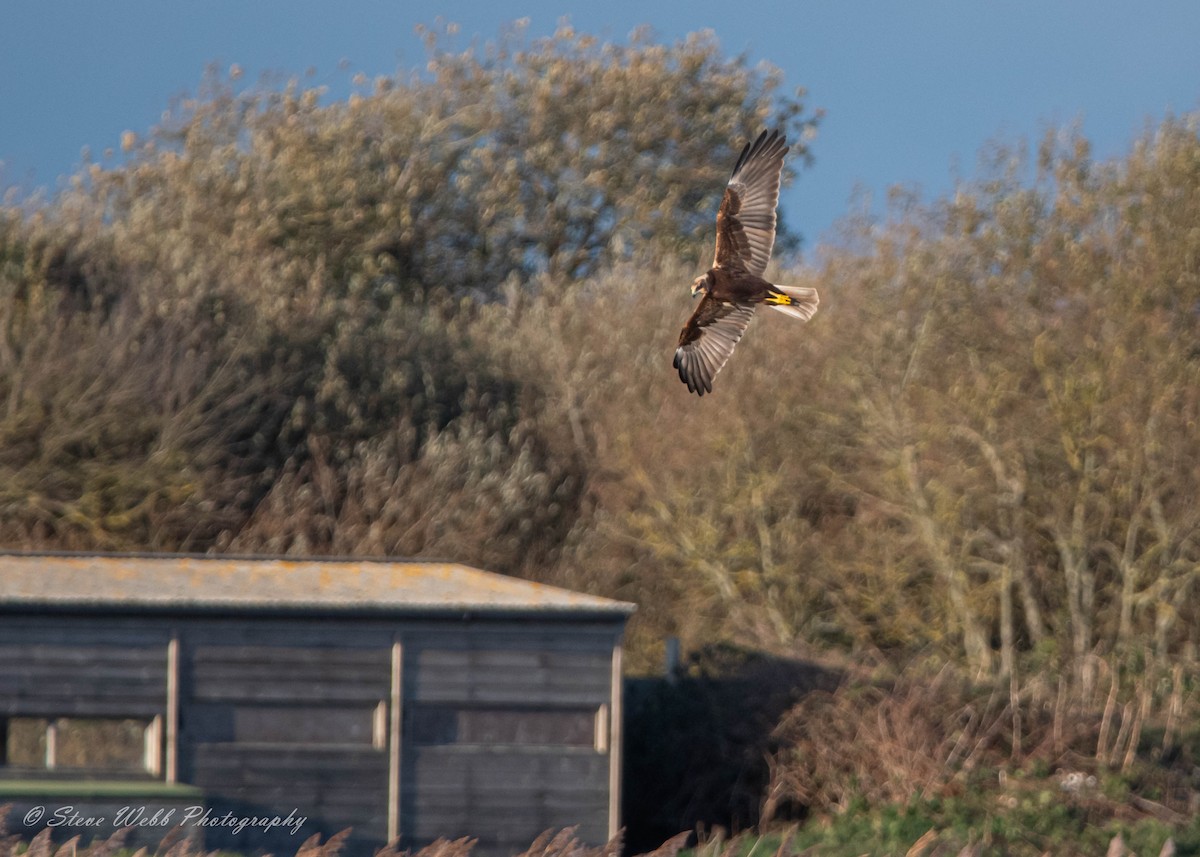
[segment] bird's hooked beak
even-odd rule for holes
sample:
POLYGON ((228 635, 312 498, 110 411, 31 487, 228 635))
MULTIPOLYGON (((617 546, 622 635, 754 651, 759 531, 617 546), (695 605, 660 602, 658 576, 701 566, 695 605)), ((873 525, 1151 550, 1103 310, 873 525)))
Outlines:
POLYGON ((706 277, 701 276, 697 278, 693 283, 691 289, 691 294, 693 298, 695 298, 705 291, 707 286, 706 277))

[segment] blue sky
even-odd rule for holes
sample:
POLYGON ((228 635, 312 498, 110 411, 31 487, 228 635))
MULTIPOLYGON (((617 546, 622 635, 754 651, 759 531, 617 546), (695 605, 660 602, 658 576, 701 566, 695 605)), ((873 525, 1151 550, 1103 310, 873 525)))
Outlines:
POLYGON ((424 54, 413 27, 439 16, 459 24, 464 39, 494 37, 505 22, 528 16, 532 35, 550 34, 564 15, 576 29, 621 41, 639 24, 648 24, 667 42, 699 29, 713 29, 725 51, 771 62, 784 71, 788 87, 806 86, 810 104, 827 112, 812 149, 816 160, 781 199, 788 221, 813 246, 848 209, 857 191, 881 200, 891 185, 913 186, 929 197, 951 189, 954 177, 975 175, 978 153, 989 142, 1036 142, 1047 128, 1078 121, 1100 157, 1120 156, 1151 121, 1200 108, 1200 4, 1192 0, 907 0, 844 0, 732 3, 728 0, 565 2, 486 0, 423 4, 382 0, 206 0, 203 4, 154 0, 12 0, 0 10, 0 187, 54 187, 80 164, 82 149, 117 148, 123 130, 143 131, 158 122, 173 97, 195 89, 208 63, 240 64, 251 81, 266 71, 296 76, 314 68, 313 81, 340 89, 356 71, 373 76, 423 64, 424 54))

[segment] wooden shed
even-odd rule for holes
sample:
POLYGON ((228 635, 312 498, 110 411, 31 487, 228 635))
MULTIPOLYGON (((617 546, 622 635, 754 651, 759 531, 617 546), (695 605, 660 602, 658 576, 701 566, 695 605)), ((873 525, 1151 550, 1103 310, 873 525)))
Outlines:
MULTIPOLYGON (((396 837, 406 849, 443 837, 478 837, 477 854, 518 853, 545 829, 577 825, 583 840, 600 844, 618 830, 621 734, 621 635, 633 606, 448 563, 149 555, 0 554, 0 802, 42 809, 43 819, 11 818, 9 827, 28 834, 69 804, 87 833, 104 834, 122 805, 192 827, 210 848, 290 854, 314 831, 327 836, 351 826, 350 851, 364 854, 396 837)), ((164 833, 143 820, 141 833, 164 833)))

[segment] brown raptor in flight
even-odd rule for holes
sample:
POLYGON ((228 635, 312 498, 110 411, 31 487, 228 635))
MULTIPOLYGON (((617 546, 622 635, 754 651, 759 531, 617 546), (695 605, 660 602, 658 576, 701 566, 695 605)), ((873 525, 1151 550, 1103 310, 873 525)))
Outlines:
POLYGON ((717 217, 716 251, 712 268, 692 284, 693 297, 703 291, 702 299, 683 328, 674 357, 674 366, 690 390, 701 395, 712 390, 712 381, 728 359, 760 303, 807 322, 818 309, 818 295, 814 289, 773 284, 762 278, 773 248, 776 229, 776 212, 783 161, 788 148, 782 133, 763 131, 753 143, 746 144, 728 181, 717 217))

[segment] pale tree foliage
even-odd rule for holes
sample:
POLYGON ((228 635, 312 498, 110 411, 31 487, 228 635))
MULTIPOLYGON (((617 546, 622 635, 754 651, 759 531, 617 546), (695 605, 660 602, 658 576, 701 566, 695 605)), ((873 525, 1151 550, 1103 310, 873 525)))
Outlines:
POLYGON ((868 254, 830 258, 825 289, 864 292, 857 356, 848 359, 855 425, 869 464, 853 477, 862 498, 899 524, 911 542, 901 561, 915 589, 914 608, 928 609, 931 592, 943 611, 938 626, 954 629, 962 655, 979 674, 1013 671, 1017 652, 1055 643, 1085 689, 1091 688, 1094 653, 1134 655, 1147 646, 1160 660, 1189 652, 1195 637, 1180 624, 1192 601, 1197 565, 1196 471, 1196 385, 1199 368, 1193 346, 1197 321, 1190 222, 1200 192, 1195 129, 1184 123, 1170 122, 1141 142, 1124 163, 1094 164, 1084 141, 1070 133, 1048 139, 1039 154, 1041 177, 1032 189, 1019 186, 1013 161, 992 180, 964 188, 933 211, 872 230, 868 254))
POLYGON ((1198 361, 1193 343, 1200 327, 1194 266, 1198 246, 1194 231, 1181 227, 1197 214, 1196 183, 1200 175, 1194 129, 1171 121, 1138 145, 1122 169, 1094 168, 1081 141, 1055 167, 1062 192, 1054 213, 1066 221, 1076 243, 1070 262, 1048 273, 1060 288, 1064 315, 1078 319, 1070 336, 1059 326, 1048 329, 1035 344, 1034 359, 1058 441, 1062 494, 1043 514, 1061 562, 1068 597, 1072 650, 1077 657, 1095 647, 1124 650, 1147 644, 1161 658, 1177 646, 1179 623, 1194 599, 1200 514, 1195 507, 1195 473, 1198 361))
MULTIPOLYGON (((1034 154, 994 146, 979 177, 929 205, 898 191, 883 219, 848 218, 841 239, 800 266, 786 230, 769 278, 819 289, 823 307, 807 325, 764 309, 705 398, 690 395, 670 366, 678 330, 693 307, 687 287, 709 264, 719 193, 741 142, 769 125, 787 130, 800 169, 815 120, 772 70, 725 58, 710 35, 662 46, 644 32, 614 46, 568 30, 534 41, 515 28, 493 43, 454 49, 451 33, 429 34, 429 65, 417 73, 355 83, 344 101, 298 83, 248 88, 216 76, 154 131, 125 137, 126 164, 88 166, 56 197, 0 209, 0 541, 5 547, 438 557, 638 603, 625 639, 632 672, 658 671, 667 635, 692 652, 729 642, 778 655, 820 656, 870 680, 810 698, 754 747, 756 766, 771 755, 764 813, 799 804, 834 811, 856 801, 951 793, 980 769, 1082 759, 1093 768, 1129 771, 1151 746, 1161 760, 1185 751, 1195 717, 1200 545, 1200 145, 1195 118, 1165 120, 1113 162, 1098 162, 1076 131, 1050 133, 1034 154)), ((1169 783, 1162 800, 1187 808, 1169 783)))
MULTIPOLYGON (((663 46, 644 33, 616 46, 564 29, 549 39, 528 40, 518 28, 490 44, 454 49, 451 34, 430 35, 429 66, 411 75, 359 82, 344 101, 299 84, 243 89, 216 78, 158 129, 129 142, 128 164, 90 167, 59 197, 0 215, 0 533, 8 546, 358 553, 447 557, 640 602, 630 633, 630 663, 648 669, 667 634, 691 647, 726 639, 779 652, 823 650, 881 666, 924 657, 954 660, 973 678, 1002 680, 1013 708, 1075 694, 1114 709, 1158 693, 1151 679, 1195 664, 1197 583, 1200 255, 1200 146, 1192 119, 1164 121, 1115 162, 1097 163, 1077 132, 1055 132, 1031 155, 995 147, 980 178, 927 206, 898 193, 884 220, 848 221, 844 239, 799 267, 783 240, 773 279, 819 289, 823 309, 805 326, 764 310, 706 398, 689 395, 670 367, 676 335, 691 308, 686 287, 709 261, 718 196, 739 144, 765 125, 788 130, 799 168, 813 119, 773 72, 725 58, 710 35, 663 46)), ((1109 758, 1130 745, 1133 727, 1098 738, 1109 758)))
POLYGON ((779 276, 819 287, 825 299, 821 317, 801 328, 769 313, 754 322, 709 400, 689 397, 667 367, 674 330, 690 307, 657 284, 686 284, 692 270, 638 263, 597 278, 565 299, 555 290, 515 312, 514 358, 534 361, 589 468, 593 501, 572 562, 612 581, 601 589, 636 593, 665 629, 697 643, 718 629, 759 646, 845 646, 868 659, 934 649, 957 655, 976 677, 1009 676, 1019 693, 1021 665, 1057 664, 1085 696, 1101 691, 1097 655, 1138 670, 1147 654, 1160 665, 1192 657, 1197 553, 1196 443, 1195 291, 1187 291, 1193 257, 1181 248, 1200 188, 1200 174, 1189 173, 1200 151, 1191 125, 1172 122, 1147 137, 1125 161, 1096 165, 1071 131, 1049 137, 1040 151, 1039 179, 1027 187, 1021 152, 998 151, 986 177, 926 210, 902 203, 884 224, 866 223, 844 248, 825 248, 820 266, 779 276), (595 318, 620 319, 619 331, 595 325, 595 318))
POLYGON ((249 87, 215 74, 156 129, 122 137, 128 163, 113 168, 93 163, 53 200, 4 213, 0 250, 8 315, 0 352, 0 391, 7 399, 5 523, 10 544, 456 555, 503 570, 544 567, 585 500, 578 436, 534 416, 545 410, 538 377, 525 366, 497 369, 474 327, 481 306, 493 301, 518 306, 544 276, 559 290, 639 248, 699 252, 691 239, 712 214, 727 169, 743 140, 769 124, 789 131, 799 164, 814 120, 771 68, 724 57, 710 33, 665 46, 641 31, 622 44, 606 44, 565 27, 548 39, 530 39, 518 25, 493 42, 458 50, 448 29, 428 33, 428 65, 418 72, 355 82, 341 102, 300 82, 249 87), (91 431, 91 444, 65 443, 66 436, 91 431))
MULTIPOLYGON (((707 229, 727 171, 743 141, 759 127, 781 127, 793 139, 793 163, 803 163, 814 118, 804 113, 803 93, 782 96, 779 72, 724 58, 711 34, 697 34, 669 47, 636 32, 627 44, 603 43, 565 27, 549 38, 530 40, 517 28, 496 41, 457 52, 444 45, 453 36, 428 31, 428 66, 419 74, 356 81, 348 100, 325 104, 322 90, 293 81, 281 90, 254 88, 241 92, 216 75, 134 151, 130 169, 95 172, 93 195, 132 229, 176 232, 144 249, 155 271, 188 258, 262 256, 281 266, 324 266, 323 300, 358 291, 380 302, 416 295, 497 297, 511 276, 524 283, 536 272, 573 280, 596 270, 633 245, 696 252, 692 239, 707 229)), ((255 294, 242 294, 269 312, 285 312, 298 284, 290 277, 282 283, 258 281, 255 294)), ((172 279, 190 275, 171 266, 172 279)))

